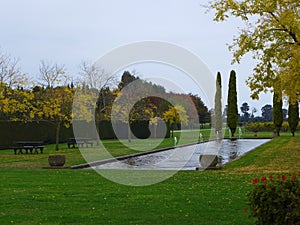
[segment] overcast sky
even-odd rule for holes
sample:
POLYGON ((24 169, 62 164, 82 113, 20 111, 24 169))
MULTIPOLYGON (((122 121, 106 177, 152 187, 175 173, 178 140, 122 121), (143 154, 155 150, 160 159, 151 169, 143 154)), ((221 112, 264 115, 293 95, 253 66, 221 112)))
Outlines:
MULTIPOLYGON (((263 105, 271 103, 271 95, 262 94, 259 102, 250 100, 250 89, 245 85, 245 81, 252 71, 254 64, 250 56, 244 59, 240 65, 231 65, 231 54, 228 50, 227 44, 232 42, 233 36, 238 34, 238 28, 243 25, 234 19, 224 23, 214 23, 212 13, 205 14, 206 9, 200 6, 207 1, 195 0, 130 0, 123 1, 117 0, 76 0, 1 0, 1 6, 0 21, 1 25, 0 46, 1 51, 9 54, 13 57, 19 57, 22 71, 33 77, 37 77, 40 60, 44 60, 65 65, 69 75, 76 77, 78 73, 81 61, 86 60, 94 61, 112 49, 133 42, 148 40, 154 40, 168 42, 178 45, 196 54, 207 66, 214 76, 220 70, 223 81, 223 95, 226 99, 228 76, 231 69, 236 70, 238 83, 238 102, 239 106, 245 101, 249 103, 250 107, 256 107, 259 111, 263 105)), ((158 72, 148 67, 136 66, 131 66, 130 69, 136 69, 140 76, 146 78, 149 74, 158 72)), ((169 79, 176 79, 173 72, 169 79)))

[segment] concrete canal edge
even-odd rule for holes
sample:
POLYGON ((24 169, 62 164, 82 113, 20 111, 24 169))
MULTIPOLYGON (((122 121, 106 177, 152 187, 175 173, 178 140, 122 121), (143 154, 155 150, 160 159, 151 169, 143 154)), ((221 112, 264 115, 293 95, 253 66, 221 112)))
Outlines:
MULTIPOLYGON (((123 156, 116 157, 107 159, 101 160, 96 161, 82 164, 71 166, 69 167, 72 169, 82 169, 97 166, 102 165, 108 163, 114 162, 131 158, 156 153, 165 151, 183 147, 195 145, 200 143, 196 142, 194 143, 193 143, 175 146, 164 148, 154 150, 143 152, 136 153, 123 156)), ((205 142, 200 142, 202 143, 209 142, 207 141, 203 141, 205 142)))

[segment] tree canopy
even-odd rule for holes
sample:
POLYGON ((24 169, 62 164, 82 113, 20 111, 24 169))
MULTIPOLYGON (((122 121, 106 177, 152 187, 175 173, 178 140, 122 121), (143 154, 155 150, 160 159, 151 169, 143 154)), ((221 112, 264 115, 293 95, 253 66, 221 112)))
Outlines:
POLYGON ((297 102, 293 103, 289 103, 288 114, 288 123, 293 137, 294 135, 295 137, 295 132, 297 128, 299 121, 299 103, 297 102))
POLYGON ((217 73, 216 84, 216 90, 214 102, 214 121, 215 131, 219 133, 222 132, 222 106, 221 102, 222 94, 221 86, 222 88, 221 81, 221 73, 219 72, 217 73))
POLYGON ((273 99, 273 109, 272 113, 273 121, 275 129, 274 131, 276 136, 278 136, 280 135, 280 131, 283 121, 282 101, 281 91, 280 90, 278 91, 274 90, 273 99))
POLYGON ((68 82, 72 79, 66 75, 64 67, 42 61, 40 65, 40 76, 37 83, 33 82, 25 85, 27 78, 19 79, 20 72, 17 69, 15 72, 10 69, 10 74, 4 71, 2 56, 0 51, 0 119, 8 121, 31 122, 46 121, 55 124, 56 142, 57 151, 59 147, 59 136, 61 127, 70 127, 74 121, 81 121, 88 122, 95 121, 99 130, 99 122, 103 120, 112 122, 113 114, 116 121, 128 124, 128 130, 130 130, 130 125, 136 121, 149 121, 160 120, 156 118, 165 118, 169 121, 171 116, 174 124, 180 123, 186 126, 192 127, 199 126, 199 122, 205 123, 210 121, 208 110, 199 96, 190 94, 182 94, 167 92, 163 86, 146 81, 132 75, 127 71, 125 71, 119 84, 110 90, 110 83, 114 81, 113 77, 98 71, 89 64, 83 64, 84 68, 81 74, 82 78, 78 83, 68 82))
POLYGON ((181 123, 187 125, 188 123, 188 116, 186 115, 186 111, 184 107, 180 105, 176 105, 174 106, 170 106, 168 111, 164 112, 163 117, 164 121, 170 124, 172 132, 172 137, 174 136, 173 132, 174 130, 174 126, 175 124, 179 124, 181 123))
POLYGON ((241 107, 240 108, 240 109, 243 114, 243 122, 248 122, 250 115, 250 113, 248 112, 250 109, 250 108, 247 102, 243 102, 241 107))
POLYGON ((229 127, 231 132, 231 136, 234 137, 234 134, 236 130, 238 123, 238 113, 237 100, 236 81, 236 74, 234 70, 233 69, 230 73, 229 83, 228 88, 228 94, 227 103, 228 107, 227 116, 227 121, 228 127, 229 127))
POLYGON ((272 105, 268 104, 267 104, 265 105, 261 108, 261 109, 263 120, 267 122, 271 122, 272 121, 272 117, 273 109, 272 105))
POLYGON ((286 95, 293 101, 299 98, 300 88, 300 77, 299 73, 300 69, 300 0, 213 0, 209 2, 209 8, 216 10, 214 20, 219 21, 224 21, 230 17, 235 17, 240 19, 245 23, 245 27, 241 29, 238 37, 234 37, 233 42, 229 47, 233 54, 233 62, 240 63, 241 58, 250 52, 253 53, 253 57, 257 62, 252 75, 248 78, 247 83, 251 90, 253 98, 258 99, 260 93, 276 86, 280 86, 286 95))

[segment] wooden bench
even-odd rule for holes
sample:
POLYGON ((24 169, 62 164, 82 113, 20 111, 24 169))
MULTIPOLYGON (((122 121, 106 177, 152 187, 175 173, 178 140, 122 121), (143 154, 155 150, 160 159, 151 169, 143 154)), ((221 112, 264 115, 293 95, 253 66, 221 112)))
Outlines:
POLYGON ((35 146, 34 149, 34 153, 37 154, 38 154, 38 150, 40 150, 40 153, 43 154, 43 149, 44 151, 45 146, 35 146))
POLYGON ((86 142, 81 141, 77 141, 74 139, 69 139, 67 143, 69 149, 70 149, 72 145, 72 148, 75 148, 77 144, 78 147, 83 147, 85 143, 86 142))
POLYGON ((40 152, 42 155, 45 147, 46 146, 40 145, 44 142, 28 141, 18 141, 17 143, 16 141, 16 146, 14 147, 13 148, 15 156, 17 154, 23 154, 23 149, 25 152, 25 154, 38 154, 40 150, 40 152))
POLYGON ((25 150, 25 153, 28 154, 28 153, 32 154, 32 153, 36 154, 40 153, 38 151, 39 149, 41 154, 43 154, 43 149, 44 151, 45 146, 15 146, 17 147, 13 147, 14 152, 15 156, 17 154, 23 154, 23 150, 25 150))
POLYGON ((87 141, 85 143, 87 148, 88 148, 90 144, 91 149, 93 146, 93 142, 87 141))
POLYGON ((69 140, 68 138, 67 145, 70 150, 71 146, 73 148, 75 148, 77 144, 77 147, 82 147, 86 146, 87 148, 89 147, 93 147, 93 141, 92 143, 91 139, 87 138, 80 138, 74 139, 76 138, 70 138, 69 140))

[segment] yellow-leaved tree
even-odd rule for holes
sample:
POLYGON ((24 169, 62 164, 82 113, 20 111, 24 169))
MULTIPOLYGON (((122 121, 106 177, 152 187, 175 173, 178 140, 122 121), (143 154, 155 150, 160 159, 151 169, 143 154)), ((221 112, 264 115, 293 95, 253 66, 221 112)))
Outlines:
POLYGON ((14 89, 15 90, 10 90, 10 93, 8 97, 9 99, 9 107, 8 111, 10 115, 10 120, 15 121, 21 121, 26 122, 31 121, 35 119, 37 113, 37 109, 34 103, 34 94, 32 90, 14 89))
POLYGON ((56 150, 59 150, 59 137, 61 125, 63 125, 66 127, 70 127, 72 120, 72 106, 75 89, 63 86, 59 87, 42 89, 40 94, 41 98, 37 102, 37 107, 39 112, 42 117, 55 125, 56 129, 56 150))
POLYGON ((257 62, 252 74, 246 82, 252 91, 252 97, 258 100, 260 92, 279 87, 294 101, 299 99, 300 89, 300 12, 300 0, 211 0, 208 7, 216 11, 214 19, 217 21, 223 21, 230 17, 235 17, 241 19, 245 24, 245 28, 241 29, 239 36, 233 39, 233 43, 229 48, 233 53, 233 62, 240 63, 241 58, 250 52, 253 53, 253 57, 257 62))
POLYGON ((163 113, 163 118, 165 122, 169 124, 172 132, 172 137, 174 137, 174 128, 175 124, 177 124, 181 123, 185 125, 189 124, 188 123, 188 117, 186 113, 186 111, 184 107, 180 105, 176 105, 174 106, 170 106, 168 110, 163 113))
POLYGON ((130 87, 126 91, 120 92, 118 94, 112 109, 112 114, 113 122, 117 122, 117 120, 127 124, 128 141, 131 142, 131 132, 130 125, 135 121, 145 121, 149 120, 154 117, 154 113, 156 106, 151 103, 149 98, 143 98, 139 99, 139 94, 138 96, 139 91, 134 88, 130 87))
POLYGON ((8 93, 6 92, 10 91, 10 88, 5 84, 7 83, 0 82, 0 117, 2 120, 5 116, 7 112, 8 114, 9 110, 9 102, 8 93))
POLYGON ((34 94, 32 90, 30 89, 25 89, 21 88, 13 89, 6 84, 4 83, 0 83, 0 118, 2 119, 14 121, 19 121, 26 122, 34 120, 37 112, 37 109, 34 104, 34 94))

